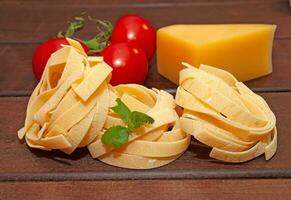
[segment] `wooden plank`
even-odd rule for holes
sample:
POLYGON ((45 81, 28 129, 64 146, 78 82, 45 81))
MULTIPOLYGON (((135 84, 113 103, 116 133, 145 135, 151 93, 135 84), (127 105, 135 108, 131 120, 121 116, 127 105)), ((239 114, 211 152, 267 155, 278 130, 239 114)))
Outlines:
POLYGON ((252 198, 250 199, 263 200, 279 199, 290 200, 291 198, 291 180, 281 179, 267 179, 265 180, 180 180, 138 181, 89 181, 51 182, 18 182, 0 183, 0 198, 5 200, 16 199, 40 199, 60 199, 64 200, 69 199, 101 199, 105 200, 110 199, 116 199, 120 200, 125 199, 133 199, 137 200, 150 199, 155 199, 166 200, 177 199, 181 200, 188 199, 203 200, 220 199, 231 200, 252 198))
POLYGON ((93 179, 97 180, 104 179, 156 179, 163 178, 170 179, 193 178, 228 178, 235 177, 240 178, 253 177, 260 177, 265 178, 276 177, 291 178, 291 159, 290 155, 291 149, 291 128, 289 123, 291 103, 291 93, 263 93, 262 95, 276 114, 278 130, 279 134, 278 139, 278 148, 277 153, 273 159, 269 161, 265 161, 263 157, 258 158, 250 162, 239 164, 225 164, 214 160, 207 157, 211 149, 195 142, 190 145, 188 150, 184 155, 174 162, 164 167, 152 170, 127 170, 109 166, 91 158, 86 149, 79 149, 70 156, 58 151, 48 152, 35 149, 30 149, 22 142, 17 139, 16 132, 23 124, 26 105, 28 97, 4 97, 0 98, 0 153, 0 181, 11 180, 69 180, 73 179, 84 180, 93 179))
MULTIPOLYGON (((37 83, 33 75, 31 68, 31 61, 34 49, 37 45, 29 44, 24 45, 22 44, 16 44, 10 45, 0 44, 0 58, 1 62, 0 71, 0 96, 18 96, 29 95, 37 83)), ((290 62, 291 64, 291 58, 289 55, 291 51, 291 40, 283 39, 285 40, 275 40, 274 45, 273 61, 274 67, 274 72, 270 75, 262 78, 247 82, 247 85, 258 91, 266 91, 273 90, 271 91, 291 90, 291 81, 290 77, 291 71, 290 62)), ((162 89, 176 89, 175 85, 157 73, 155 66, 156 66, 155 61, 153 61, 145 85, 149 87, 154 87, 162 89)))
MULTIPOLYGON (((98 5, 105 6, 105 5, 110 6, 122 6, 120 5, 128 6, 135 5, 135 6, 139 5, 141 6, 150 4, 154 3, 156 4, 173 3, 186 4, 190 3, 195 4, 222 4, 229 3, 233 4, 238 3, 252 3, 273 2, 286 2, 286 0, 235 0, 237 1, 229 0, 208 0, 207 2, 204 0, 135 0, 134 2, 130 0, 125 0, 121 1, 117 0, 98 0, 98 5)), ((82 3, 87 5, 96 6, 96 0, 88 0, 84 2, 85 1, 79 0, 64 0, 60 2, 57 0, 43 0, 42 2, 46 4, 50 3, 53 4, 58 3, 58 5, 65 5, 69 3, 72 3, 77 5, 82 3)), ((8 4, 24 4, 24 2, 20 0, 2 0, 2 3, 8 4)), ((39 0, 27 0, 25 1, 26 5, 28 3, 32 5, 39 2, 37 1, 39 0)))
POLYGON ((84 171, 72 172, 24 172, 2 173, 0 175, 0 182, 11 182, 16 181, 20 182, 35 181, 53 181, 57 182, 62 181, 100 181, 106 180, 110 181, 131 180, 181 180, 188 179, 186 180, 209 179, 259 179, 274 178, 291 179, 291 169, 261 169, 263 170, 253 169, 218 170, 210 169, 205 170, 189 169, 181 170, 136 170, 125 170, 117 172, 102 170, 98 171, 82 172, 84 171))
MULTIPOLYGON (((153 3, 149 4, 130 4, 124 5, 117 3, 113 5, 101 4, 91 2, 87 3, 70 3, 66 2, 60 3, 52 3, 49 1, 42 2, 34 1, 30 3, 26 3, 19 1, 5 1, 0 3, 0 28, 1 26, 0 39, 0 43, 31 43, 40 42, 47 38, 53 37, 59 30, 63 30, 67 25, 66 22, 70 20, 75 16, 85 11, 90 15, 100 19, 105 19, 114 22, 118 17, 127 13, 134 13, 142 15, 152 22, 156 28, 172 24, 181 23, 270 23, 279 25, 276 35, 277 38, 291 38, 291 26, 289 26, 291 18, 289 7, 287 1, 268 1, 263 3, 263 1, 238 1, 219 3, 185 3, 164 3, 157 4, 153 3)), ((94 28, 94 24, 90 23, 91 28, 85 29, 82 36, 87 37, 93 36, 94 28)))

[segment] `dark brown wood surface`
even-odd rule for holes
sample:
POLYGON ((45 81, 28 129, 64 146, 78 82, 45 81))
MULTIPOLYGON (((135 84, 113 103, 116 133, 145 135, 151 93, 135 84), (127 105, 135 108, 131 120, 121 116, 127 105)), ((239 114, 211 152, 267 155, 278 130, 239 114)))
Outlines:
MULTIPOLYGON (((115 0, 66 0, 62 1, 36 0, 1 0, 0 5, 0 159, 0 199, 55 199, 59 197, 66 199, 190 199, 291 199, 291 123, 291 11, 288 0, 212 0, 208 1, 200 0, 141 0, 135 1, 125 0, 121 1, 115 0), (156 28, 177 23, 270 23, 278 25, 274 42, 273 60, 274 72, 268 76, 245 83, 265 98, 276 115, 279 137, 277 154, 269 161, 265 161, 262 156, 252 161, 241 164, 227 164, 218 162, 208 157, 210 149, 193 140, 187 152, 176 161, 166 166, 152 170, 128 170, 109 166, 91 158, 86 149, 79 149, 70 156, 56 151, 48 152, 30 149, 22 142, 17 139, 16 132, 23 124, 28 97, 35 86, 36 82, 31 71, 31 59, 35 47, 44 40, 53 36, 60 30, 64 30, 67 26, 66 22, 84 11, 94 17, 114 21, 123 14, 132 13, 140 14, 150 20, 156 28)), ((145 86, 160 88, 174 93, 176 86, 161 76, 156 72, 155 61, 153 61, 145 86)), ((86 29, 78 37, 88 38, 92 36, 94 31, 93 24, 88 22, 86 29)))
POLYGON ((281 195, 286 200, 291 200, 291 180, 277 179, 268 179, 264 180, 161 180, 155 181, 151 180, 143 181, 85 181, 53 182, 20 182, 0 183, 0 193, 4 199, 10 200, 19 199, 19 197, 24 197, 27 199, 37 199, 48 200, 52 199, 56 200, 60 199, 64 200, 95 199, 100 199, 104 200, 115 199, 121 200, 126 199, 142 200, 143 199, 153 199, 166 200, 170 199, 189 200, 193 199, 210 200, 224 199, 231 200, 243 199, 270 200, 278 199, 281 195))
MULTIPOLYGON (((199 1, 189 2, 178 1, 170 3, 158 3, 159 1, 148 3, 132 3, 128 1, 125 3, 117 3, 107 4, 106 1, 99 3, 95 1, 76 1, 76 3, 69 1, 54 1, 58 3, 49 3, 52 1, 43 1, 47 3, 41 3, 38 1, 31 1, 28 3, 25 1, 3 1, 0 11, 2 17, 0 23, 1 30, 0 37, 0 41, 6 43, 38 43, 64 29, 67 21, 71 20, 74 15, 78 15, 85 11, 96 18, 110 20, 113 22, 120 16, 126 13, 136 13, 142 15, 151 21, 156 28, 177 23, 270 23, 277 24, 278 28, 276 38, 290 38, 291 31, 290 22, 291 16, 287 0, 277 1, 219 1, 214 1, 210 2, 201 0, 199 1)), ((95 30, 90 28, 84 30, 84 36, 92 35, 95 30)))

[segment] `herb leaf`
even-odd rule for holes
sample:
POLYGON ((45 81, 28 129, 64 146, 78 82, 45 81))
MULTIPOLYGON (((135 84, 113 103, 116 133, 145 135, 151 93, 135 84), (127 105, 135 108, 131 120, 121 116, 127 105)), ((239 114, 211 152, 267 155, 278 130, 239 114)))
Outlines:
POLYGON ((131 112, 129 108, 122 102, 120 98, 118 98, 116 99, 117 105, 111 108, 115 113, 119 114, 123 121, 127 123, 129 123, 129 118, 131 114, 131 112))
POLYGON ((118 98, 117 100, 116 98, 117 105, 111 108, 115 113, 119 114, 123 121, 127 123, 127 127, 123 126, 114 126, 105 131, 106 132, 102 135, 101 140, 103 144, 109 145, 115 148, 119 148, 122 145, 128 141, 129 135, 134 129, 138 128, 144 124, 144 123, 148 123, 150 124, 154 123, 154 119, 144 113, 143 113, 136 111, 130 111, 130 109, 122 102, 120 98, 118 98))
POLYGON ((128 124, 128 128, 130 131, 130 132, 135 129, 140 127, 141 126, 145 123, 151 124, 154 123, 154 119, 151 117, 143 113, 136 111, 132 111, 134 112, 131 112, 129 117, 128 124))
POLYGON ((127 142, 129 137, 129 131, 127 127, 119 126, 113 126, 105 131, 101 138, 102 143, 108 145, 115 147, 113 148, 118 148, 123 144, 127 142))

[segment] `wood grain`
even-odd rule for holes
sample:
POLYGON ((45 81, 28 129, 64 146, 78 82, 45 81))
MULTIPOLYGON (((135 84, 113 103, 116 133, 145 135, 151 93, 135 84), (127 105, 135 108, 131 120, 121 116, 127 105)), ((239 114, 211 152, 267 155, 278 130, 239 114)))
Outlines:
POLYGON ((93 160, 86 149, 79 149, 70 156, 58 151, 48 152, 35 149, 30 149, 23 143, 17 139, 16 132, 23 124, 27 100, 27 97, 4 97, 0 98, 0 151, 5 153, 0 154, 0 181, 11 180, 70 180, 74 179, 83 180, 93 179, 97 180, 104 179, 156 179, 163 178, 167 179, 196 178, 229 178, 234 177, 238 178, 255 177, 267 178, 276 177, 291 177, 291 159, 290 155, 291 149, 291 128, 289 122, 291 103, 291 93, 262 93, 262 95, 267 101, 277 117, 278 134, 278 148, 277 153, 272 160, 266 161, 261 157, 249 162, 241 164, 226 164, 210 159, 208 156, 210 149, 193 141, 186 153, 176 161, 164 167, 152 170, 130 170, 122 169, 106 165, 97 160, 93 160))
POLYGON ((0 183, 0 199, 10 200, 18 199, 24 197, 27 199, 43 199, 41 200, 54 199, 71 200, 78 199, 104 199, 102 200, 116 199, 120 200, 125 199, 133 199, 137 200, 152 199, 169 200, 174 199, 185 200, 183 199, 207 200, 228 199, 226 200, 245 199, 268 200, 278 199, 291 200, 291 180, 281 179, 267 179, 265 180, 181 180, 131 181, 80 181, 58 182, 18 182, 0 183))
MULTIPOLYGON (((291 139, 290 113, 291 105, 291 70, 290 66, 291 60, 291 14, 288 0, 208 0, 139 0, 135 1, 127 0, 84 0, 45 0, 41 1, 33 0, 1 0, 0 5, 0 152, 0 199, 104 199, 216 199, 254 199, 258 200, 279 199, 291 200, 291 147, 290 143, 291 139), (28 97, 20 97, 29 95, 36 84, 35 80, 31 71, 31 60, 34 48, 45 39, 53 37, 59 30, 64 30, 67 26, 66 22, 83 11, 92 16, 114 22, 119 16, 129 13, 134 13, 142 15, 151 21, 156 28, 176 23, 270 23, 278 25, 274 47, 273 61, 274 71, 271 75, 246 83, 254 90, 268 93, 261 93, 277 116, 277 122, 279 137, 277 154, 269 161, 265 161, 262 156, 252 161, 241 164, 227 164, 215 161, 207 157, 211 149, 193 141, 184 155, 174 162, 166 166, 152 170, 130 170, 113 167, 92 159, 86 149, 79 149, 69 156, 57 151, 48 152, 28 148, 25 143, 17 139, 16 132, 24 123, 25 111, 28 97)), ((159 88, 174 92, 176 86, 158 74, 153 60, 145 86, 159 88)), ((77 34, 77 37, 88 38, 94 36, 94 23, 88 23, 82 34, 77 34)))
MULTIPOLYGON (((0 44, 0 58, 1 62, 0 73, 0 96, 21 96, 30 94, 37 83, 33 75, 31 68, 31 61, 34 49, 37 45, 33 44, 17 44, 11 45, 0 44)), ((290 76, 291 72, 291 66, 290 68, 291 58, 289 55, 291 51, 291 40, 284 39, 282 40, 275 40, 273 58, 274 70, 272 74, 252 81, 246 82, 248 86, 257 91, 278 91, 287 90, 291 91, 291 80, 290 76)), ((150 66, 150 70, 145 85, 149 87, 155 87, 161 89, 176 89, 176 85, 175 85, 157 73, 156 68, 155 59, 150 66)))
MULTIPOLYGON (((135 6, 139 5, 141 6, 149 4, 153 4, 153 3, 158 4, 169 3, 167 4, 173 3, 186 4, 190 3, 195 4, 223 4, 228 3, 232 4, 241 3, 253 3, 274 2, 286 2, 286 0, 239 0, 235 1, 231 0, 208 0, 207 2, 204 0, 134 0, 136 1, 128 0, 121 0, 123 1, 115 0, 85 0, 87 1, 79 0, 64 0, 60 2, 61 1, 55 0, 42 0, 42 2, 46 4, 51 3, 57 3, 60 5, 65 5, 69 3, 69 2, 75 4, 75 6, 82 3, 84 4, 96 6, 97 2, 99 7, 100 6, 105 6, 105 5, 109 7, 116 6, 126 6, 135 5, 135 6)), ((2 0, 2 3, 9 4, 23 4, 24 0, 2 0)), ((34 4, 40 2, 37 0, 25 0, 25 3, 34 4)))
MULTIPOLYGON (((147 18, 157 28, 171 24, 184 23, 269 23, 278 25, 278 29, 276 35, 277 38, 291 38, 291 25, 290 27, 291 16, 290 9, 287 1, 259 1, 225 1, 221 3, 214 2, 178 3, 160 3, 130 4, 131 3, 123 4, 115 3, 112 5, 90 1, 86 3, 79 1, 72 2, 66 1, 59 3, 52 3, 48 1, 41 2, 37 1, 31 1, 27 3, 23 1, 1 1, 0 6, 0 28, 1 26, 0 39, 0 43, 36 43, 52 37, 59 31, 64 30, 67 25, 66 22, 70 20, 75 16, 85 11, 90 15, 100 19, 105 19, 114 22, 120 16, 129 13, 134 13, 139 14, 147 18)), ((90 28, 85 29, 81 36, 85 38, 94 37, 94 23, 89 23, 90 28)))

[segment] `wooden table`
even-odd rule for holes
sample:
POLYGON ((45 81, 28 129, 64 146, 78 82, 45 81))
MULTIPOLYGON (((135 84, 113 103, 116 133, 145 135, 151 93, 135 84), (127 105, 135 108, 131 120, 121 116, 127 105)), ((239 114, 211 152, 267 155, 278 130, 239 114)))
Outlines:
MULTIPOLYGON (((41 1, 33 0, 1 0, 0 5, 0 150, 0 199, 61 199, 140 199, 244 199, 248 197, 252 199, 291 199, 291 64, 291 11, 288 0, 239 0, 235 1, 227 0, 181 0, 158 1, 150 0, 141 0, 137 1, 125 0, 121 1, 113 0, 86 1, 76 0, 69 1, 45 0, 41 1), (79 149, 70 156, 57 151, 47 152, 31 149, 17 139, 16 132, 23 124, 28 97, 36 84, 31 69, 31 61, 34 48, 40 43, 66 27, 66 22, 84 11, 97 18, 114 21, 120 16, 127 13, 134 13, 141 14, 152 22, 156 28, 175 23, 272 23, 278 25, 274 45, 273 61, 274 65, 274 72, 269 76, 248 82, 247 85, 265 98, 276 115, 279 135, 278 150, 274 158, 268 162, 262 157, 243 164, 223 164, 213 160, 208 157, 210 149, 195 142, 191 144, 187 152, 176 161, 166 166, 152 170, 129 170, 108 166, 91 158, 86 149, 79 149)), ((153 61, 145 86, 165 89, 175 93, 175 85, 158 75, 153 61)), ((95 31, 92 26, 80 36, 88 37, 95 31)))

